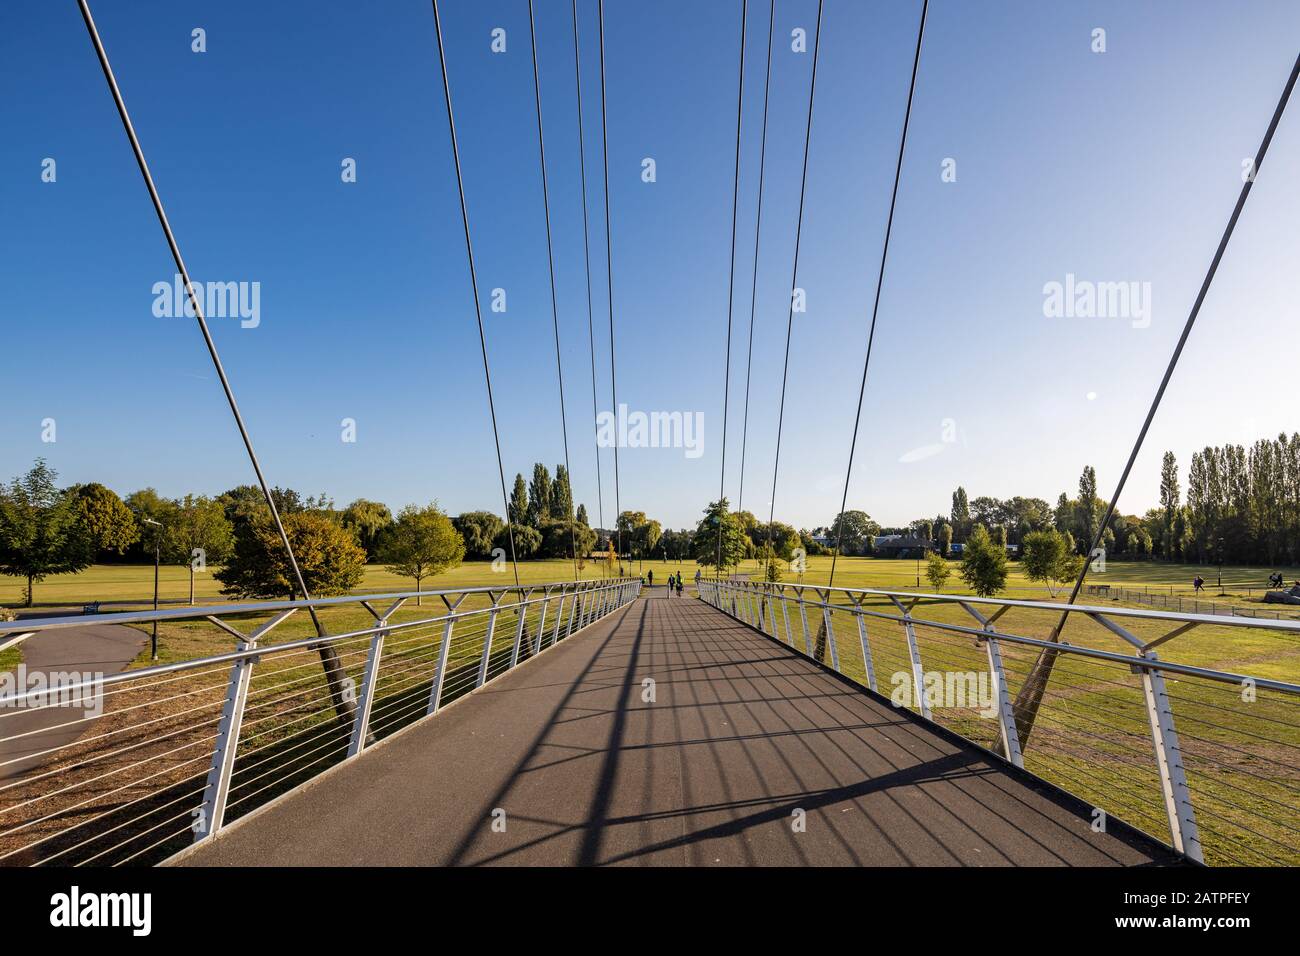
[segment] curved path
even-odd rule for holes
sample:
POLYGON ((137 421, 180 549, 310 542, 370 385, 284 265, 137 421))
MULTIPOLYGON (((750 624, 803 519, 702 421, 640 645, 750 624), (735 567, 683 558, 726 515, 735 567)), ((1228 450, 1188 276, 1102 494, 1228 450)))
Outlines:
MULTIPOLYGON (((89 625, 52 630, 34 635, 21 644, 25 671, 29 678, 28 688, 34 688, 29 679, 34 675, 43 674, 49 687, 51 678, 74 672, 86 679, 98 674, 107 676, 124 670, 138 655, 150 638, 138 629, 122 625, 89 625)), ((86 714, 86 701, 79 700, 68 706, 0 709, 0 781, 16 779, 42 763, 41 753, 78 739, 89 724, 71 723, 86 714)))
POLYGON ((174 860, 191 865, 598 865, 1133 865, 1174 862, 1173 852, 1119 824, 1094 834, 1084 804, 933 728, 691 597, 668 599, 659 589, 599 624, 222 832, 215 840, 174 860))

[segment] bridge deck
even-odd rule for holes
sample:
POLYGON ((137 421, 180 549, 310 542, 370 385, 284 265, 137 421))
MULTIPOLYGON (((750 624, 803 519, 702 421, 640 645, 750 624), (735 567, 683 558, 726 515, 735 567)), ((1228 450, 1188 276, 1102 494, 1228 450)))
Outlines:
POLYGON ((656 592, 364 755, 231 829, 182 860, 191 865, 655 864, 660 865, 1114 865, 1171 862, 1171 853, 1131 835, 1094 833, 1074 802, 1005 768, 977 749, 952 742, 909 715, 852 688, 798 655, 690 597, 670 599, 656 592), (806 832, 793 832, 792 811, 806 810, 806 832), (644 678, 655 680, 655 703, 642 702, 644 678), (505 810, 505 832, 492 828, 496 809, 505 810))

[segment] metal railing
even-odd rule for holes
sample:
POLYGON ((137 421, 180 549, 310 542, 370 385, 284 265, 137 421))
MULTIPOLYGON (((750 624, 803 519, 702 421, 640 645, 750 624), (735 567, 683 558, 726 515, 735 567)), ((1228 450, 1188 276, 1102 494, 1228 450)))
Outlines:
MULTIPOLYGON (((0 686, 0 864, 102 865, 158 862, 192 842, 210 839, 226 824, 476 689, 629 603, 640 592, 638 579, 620 579, 382 594, 98 615, 92 623, 165 627, 164 646, 200 657, 108 675, 71 672, 28 674, 21 666, 12 687, 0 686), (284 623, 304 608, 314 611, 333 633, 323 637, 307 626, 299 638, 284 623), (436 601, 435 614, 421 604, 436 601)), ((89 623, 78 616, 0 624, 0 641, 89 623)))
POLYGON ((1048 639, 1063 606, 1050 602, 703 579, 699 595, 710 604, 935 723, 944 726, 1093 804, 1093 827, 1104 827, 1108 814, 1138 827, 1194 861, 1215 864, 1300 864, 1300 686, 1285 679, 1300 669, 1300 622, 1182 613, 1119 607, 1076 606, 1058 644, 1048 639), (1031 672, 1046 654, 1051 670, 1036 712, 1018 699, 1031 672), (1260 673, 1245 674, 1219 668, 1218 662, 1255 658, 1260 673), (1184 661, 1162 660, 1156 652, 1181 639, 1184 661))

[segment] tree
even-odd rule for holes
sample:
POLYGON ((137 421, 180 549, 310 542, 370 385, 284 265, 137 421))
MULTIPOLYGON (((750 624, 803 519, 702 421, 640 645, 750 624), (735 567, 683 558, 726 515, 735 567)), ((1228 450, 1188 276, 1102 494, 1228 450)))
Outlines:
POLYGON ((1004 588, 1007 576, 1006 557, 1005 550, 994 543, 983 525, 976 525, 973 529, 963 551, 960 574, 977 596, 990 597, 1004 588))
POLYGON ((865 548, 869 537, 879 534, 880 528, 865 511, 858 510, 844 511, 837 516, 829 530, 829 537, 832 542, 839 542, 840 554, 861 554, 865 548))
POLYGON ((590 527, 590 524, 587 510, 584 504, 579 504, 577 509, 576 518, 579 524, 590 527))
POLYGON ((491 558, 498 537, 506 526, 500 517, 491 512, 476 511, 462 514, 453 519, 453 523, 463 538, 468 556, 475 559, 487 560, 491 558))
POLYGON ((928 552, 927 559, 926 576, 935 591, 940 591, 950 576, 951 570, 946 560, 935 552, 928 552))
POLYGON ((1160 483, 1160 505, 1163 512, 1163 530, 1162 537, 1164 557, 1169 561, 1176 560, 1180 535, 1175 535, 1175 525, 1180 509, 1180 491, 1176 459, 1172 451, 1166 451, 1162 459, 1160 483))
POLYGON ((347 506, 341 514, 342 525, 354 532, 361 546, 365 549, 368 562, 380 560, 384 534, 390 530, 394 522, 390 509, 384 504, 359 498, 347 506))
POLYGON ((417 605, 422 604, 421 583, 424 578, 436 575, 460 564, 465 554, 465 542, 447 515, 434 504, 421 508, 409 505, 400 512, 385 543, 383 555, 389 571, 416 580, 417 605))
POLYGON ((172 563, 183 563, 189 566, 190 593, 189 604, 195 604, 195 574, 198 564, 219 563, 225 560, 231 549, 233 541, 233 529, 220 502, 203 496, 186 495, 184 499, 174 501, 163 527, 163 558, 172 563))
POLYGON ((1064 535, 1054 529, 1031 532, 1024 540, 1021 561, 1021 566, 1029 580, 1044 583, 1054 598, 1063 583, 1075 580, 1082 570, 1083 558, 1073 552, 1064 535))
POLYGON ((941 554, 946 557, 950 553, 952 544, 953 530, 950 524, 944 523, 939 530, 939 549, 941 554))
POLYGON ((521 525, 527 523, 529 514, 529 503, 527 486, 522 475, 517 473, 507 511, 507 521, 512 524, 521 525))
POLYGON ((1079 497, 1077 505, 1078 518, 1077 525, 1080 531, 1080 541, 1084 550, 1093 548, 1098 534, 1100 512, 1104 510, 1097 496, 1097 483, 1095 469, 1091 466, 1085 466, 1079 480, 1079 497))
POLYGON ((552 494, 552 481, 548 470, 542 463, 536 463, 534 468, 532 481, 528 489, 529 497, 527 512, 529 525, 540 530, 544 521, 550 517, 550 513, 552 494))
POLYGON ((141 536, 133 514, 116 493, 99 483, 89 483, 68 489, 68 493, 75 501, 81 528, 86 540, 93 552, 114 551, 121 554, 141 536))
POLYGON ((89 566, 92 557, 90 542, 81 523, 75 501, 54 485, 58 474, 39 457, 30 470, 0 490, 0 574, 26 578, 25 606, 32 607, 34 586, 50 574, 77 573, 89 566))
POLYGON ((728 499, 723 498, 709 504, 697 526, 692 541, 692 553, 698 565, 715 568, 721 574, 728 568, 737 567, 746 555, 747 538, 737 516, 728 510, 728 499))
POLYGON ((550 521, 543 527, 540 554, 545 557, 570 558, 581 557, 591 552, 596 540, 596 534, 592 529, 575 521, 550 521))
MULTIPOLYGON (((364 575, 366 554, 352 533, 325 515, 316 512, 303 511, 280 516, 307 589, 314 598, 345 594, 360 583, 364 575)), ((262 598, 296 597, 298 589, 290 560, 274 524, 266 517, 236 528, 228 562, 214 576, 223 583, 222 593, 230 596, 262 598)))
POLYGON ((549 517, 554 520, 561 521, 568 521, 574 518, 572 490, 568 469, 562 464, 557 464, 555 479, 551 487, 551 496, 549 512, 549 517))
POLYGON ((502 526, 494 541, 494 548, 500 548, 508 558, 512 555, 512 536, 513 538, 513 555, 516 560, 522 560, 533 556, 540 550, 542 543, 542 533, 537 529, 525 524, 519 524, 508 526, 502 526))
POLYGON ((971 517, 967 493, 963 487, 959 486, 953 494, 952 499, 951 520, 957 540, 962 541, 969 532, 971 517))

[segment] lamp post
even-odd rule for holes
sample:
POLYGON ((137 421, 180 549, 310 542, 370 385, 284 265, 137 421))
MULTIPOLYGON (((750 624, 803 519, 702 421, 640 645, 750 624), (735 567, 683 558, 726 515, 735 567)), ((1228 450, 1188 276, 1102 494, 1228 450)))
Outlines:
MULTIPOLYGON (((159 582, 160 548, 162 526, 161 522, 145 517, 142 521, 156 527, 155 538, 155 562, 154 585, 153 608, 155 612, 159 611, 159 582)), ((151 643, 151 659, 155 661, 158 659, 157 624, 156 614, 152 622, 151 643)))

